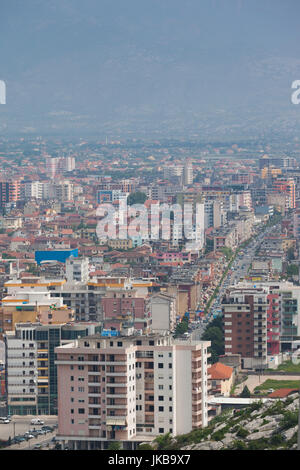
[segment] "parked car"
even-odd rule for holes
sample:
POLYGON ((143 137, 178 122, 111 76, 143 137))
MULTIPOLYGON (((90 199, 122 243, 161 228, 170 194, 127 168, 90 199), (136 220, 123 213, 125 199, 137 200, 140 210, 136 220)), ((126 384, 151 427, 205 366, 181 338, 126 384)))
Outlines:
POLYGON ((44 421, 43 421, 38 418, 34 418, 31 420, 31 424, 39 425, 43 425, 44 423, 44 421))

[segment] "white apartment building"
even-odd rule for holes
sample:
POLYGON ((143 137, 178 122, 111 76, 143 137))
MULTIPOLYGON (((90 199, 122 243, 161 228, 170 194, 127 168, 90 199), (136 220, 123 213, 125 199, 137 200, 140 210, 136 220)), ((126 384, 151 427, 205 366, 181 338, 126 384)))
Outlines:
POLYGON ((66 274, 67 282, 77 281, 80 282, 87 282, 89 279, 89 259, 87 258, 75 258, 71 257, 66 260, 66 274))
POLYGON ((34 324, 30 327, 16 332, 7 332, 5 337, 6 353, 6 368, 7 380, 8 407, 15 406, 22 406, 28 409, 35 409, 37 405, 38 378, 37 365, 37 346, 34 337, 34 324))
POLYGON ((54 348, 72 341, 74 337, 82 337, 99 331, 100 325, 96 323, 77 323, 49 325, 43 325, 37 322, 16 323, 15 331, 7 332, 5 336, 6 373, 8 409, 11 414, 25 415, 40 414, 57 414, 57 374, 55 362, 54 348))
POLYGON ((139 443, 153 440, 156 436, 170 432, 174 436, 207 426, 208 422, 209 398, 210 385, 208 381, 207 362, 210 355, 206 352, 211 342, 193 341, 190 337, 176 340, 169 334, 152 334, 137 336, 116 336, 106 337, 95 335, 77 340, 72 344, 56 348, 58 379, 58 428, 57 439, 72 449, 106 449, 111 441, 121 442, 124 449, 136 449, 139 443))
POLYGON ((173 331, 176 325, 176 298, 177 297, 160 293, 152 295, 149 301, 149 306, 151 318, 151 330, 154 332, 173 331))

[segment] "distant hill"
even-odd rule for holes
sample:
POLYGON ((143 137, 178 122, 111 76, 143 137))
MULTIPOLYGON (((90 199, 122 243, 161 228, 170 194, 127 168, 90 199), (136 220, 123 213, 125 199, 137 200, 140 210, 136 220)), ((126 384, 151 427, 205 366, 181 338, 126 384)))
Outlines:
POLYGON ((300 63, 298 47, 300 36, 298 24, 300 4, 293 0, 252 0, 248 2, 241 0, 150 0, 86 0, 52 0, 48 2, 41 0, 2 0, 0 20, 0 79, 5 80, 7 87, 7 104, 0 106, 0 130, 4 133, 20 132, 25 133, 117 135, 139 134, 172 136, 189 132, 204 136, 250 135, 280 133, 297 136, 300 122, 300 107, 290 104, 291 82, 300 78, 300 63))

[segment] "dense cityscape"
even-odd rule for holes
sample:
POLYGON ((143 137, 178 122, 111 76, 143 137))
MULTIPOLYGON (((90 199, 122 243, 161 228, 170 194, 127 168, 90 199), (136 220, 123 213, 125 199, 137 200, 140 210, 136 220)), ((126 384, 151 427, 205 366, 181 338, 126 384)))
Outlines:
POLYGON ((41 452, 59 462, 65 457, 68 461, 96 450, 101 464, 154 468, 164 465, 200 465, 200 455, 223 459, 223 451, 267 451, 300 450, 300 119, 299 1, 293 0, 101 0, 0 1, 0 450, 19 455, 28 450, 40 462, 41 452))
MULTIPOLYGON (((295 356, 300 340, 299 229, 300 169, 297 145, 288 157, 272 153, 271 145, 227 144, 146 143, 133 141, 73 142, 38 139, 2 140, 0 149, 1 167, 0 197, 1 291, 0 330, 2 343, 1 372, 1 442, 13 448, 92 449, 154 449, 161 436, 180 436, 207 429, 229 410, 298 395, 300 369, 295 356), (114 208, 114 216, 110 222, 115 230, 102 237, 98 227, 105 219, 108 204, 114 208), (151 211, 138 223, 141 207, 159 209, 154 225, 151 211), (191 207, 191 219, 183 210, 183 220, 177 221, 178 209, 191 207), (193 233, 182 229, 186 218, 193 233), (120 208, 127 210, 122 225, 120 208), (129 231, 136 219, 135 232, 129 231)), ((211 439, 217 446, 240 445, 240 429, 229 440, 211 439)), ((288 448, 297 447, 297 420, 292 435, 281 443, 288 448)), ((264 437, 274 434, 273 427, 263 433, 264 437)))

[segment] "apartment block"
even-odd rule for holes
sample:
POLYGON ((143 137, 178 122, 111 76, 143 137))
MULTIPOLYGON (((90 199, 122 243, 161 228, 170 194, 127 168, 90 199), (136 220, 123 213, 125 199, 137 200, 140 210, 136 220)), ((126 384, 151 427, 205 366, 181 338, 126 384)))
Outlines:
POLYGON ((268 299, 267 301, 268 289, 261 287, 257 288, 245 287, 238 287, 229 289, 222 303, 223 320, 225 344, 225 354, 240 354, 242 359, 242 368, 258 369, 265 368, 267 364, 267 317, 268 299))
POLYGON ((117 441, 122 443, 124 449, 136 449, 139 443, 152 440, 158 435, 169 432, 174 435, 190 432, 193 429, 204 427, 208 424, 208 398, 210 387, 208 383, 207 360, 210 355, 206 352, 211 342, 195 341, 189 338, 176 341, 171 335, 150 334, 150 335, 107 337, 95 335, 76 340, 71 344, 56 348, 58 377, 58 428, 57 439, 72 449, 106 449, 110 442, 117 441))
POLYGON ((14 332, 8 332, 5 336, 6 374, 6 386, 8 410, 10 414, 24 415, 31 414, 43 414, 48 415, 57 414, 57 369, 55 363, 55 347, 68 343, 78 337, 82 337, 100 331, 100 325, 96 323, 80 323, 53 325, 43 325, 39 323, 28 323, 18 323, 14 332))
POLYGON ((11 294, 2 298, 0 310, 0 334, 14 330, 16 323, 23 322, 34 322, 38 321, 44 324, 66 323, 74 320, 74 310, 63 303, 62 297, 52 298, 49 291, 45 290, 31 290, 29 285, 25 283, 13 283, 9 282, 4 285, 9 287, 11 294), (13 284, 17 286, 13 292, 12 289, 13 284))

